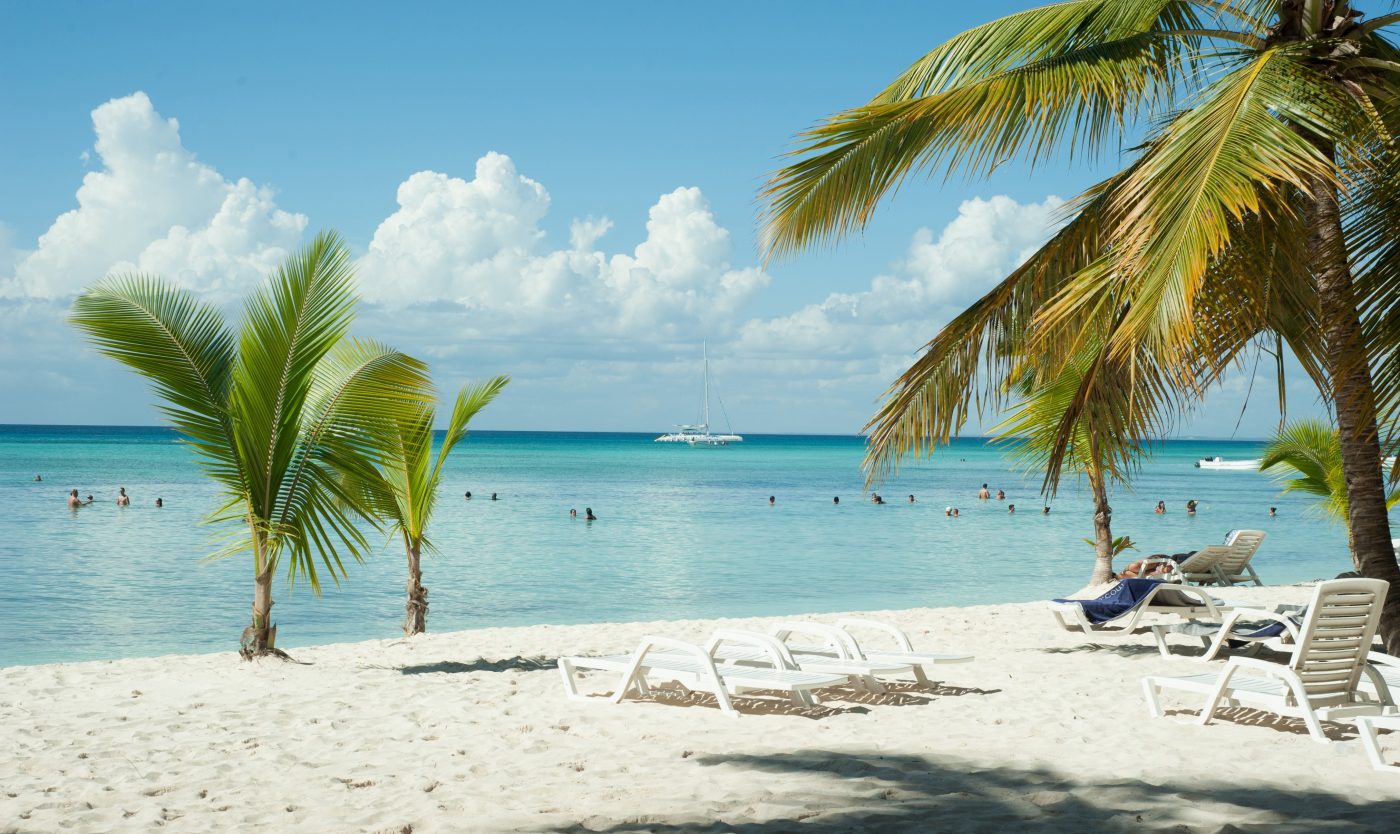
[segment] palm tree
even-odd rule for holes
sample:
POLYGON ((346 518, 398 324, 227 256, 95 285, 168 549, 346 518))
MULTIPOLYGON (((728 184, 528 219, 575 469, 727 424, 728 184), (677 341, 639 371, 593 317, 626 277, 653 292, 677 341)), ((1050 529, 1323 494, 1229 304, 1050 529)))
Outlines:
POLYGON ((469 421, 496 397, 510 379, 505 376, 499 376, 475 386, 465 387, 459 392, 441 445, 435 459, 431 453, 435 408, 429 404, 396 423, 392 431, 383 434, 379 477, 360 481, 367 501, 381 520, 390 523, 403 542, 408 563, 405 635, 410 636, 426 631, 427 589, 422 583, 421 556, 424 549, 432 550, 433 546, 427 535, 427 527, 435 507, 444 466, 451 451, 466 435, 469 421))
MULTIPOLYGON (((1345 524, 1349 518, 1346 485, 1339 432, 1324 420, 1312 419, 1293 422, 1282 427, 1266 447, 1260 463, 1260 470, 1272 472, 1281 476, 1285 492, 1299 492, 1315 496, 1323 513, 1330 518, 1345 524)), ((1387 496, 1387 509, 1400 503, 1400 490, 1391 488, 1387 496)), ((1354 542, 1348 528, 1348 542, 1353 564, 1359 568, 1354 542)))
MULTIPOLYGON (((1162 384, 1148 356, 1140 356, 1141 368, 1135 375, 1111 371, 1120 384, 1096 386, 1084 408, 1076 409, 1076 399, 1087 375, 1094 372, 1099 362, 1114 361, 1101 356, 1105 346, 1102 342, 1090 342, 1066 363, 1044 363, 1038 368, 1029 364, 1021 365, 1021 375, 1008 382, 1020 399, 1010 415, 993 429, 994 439, 1011 445, 1016 458, 1030 469, 1046 472, 1041 491, 1048 497, 1054 497, 1064 471, 1083 473, 1094 503, 1094 539, 1085 539, 1095 548, 1096 560, 1089 584, 1105 583, 1114 577, 1113 559, 1126 545, 1127 537, 1114 538, 1111 525, 1112 509, 1108 499, 1109 483, 1125 481, 1136 470, 1142 455, 1150 451, 1150 442, 1133 433, 1139 429, 1128 424, 1132 398, 1139 393, 1135 388, 1162 384), (1070 431, 1061 466, 1048 465, 1066 424, 1070 431)), ((1148 437, 1160 434, 1167 426, 1155 422, 1148 437)))
MULTIPOLYGON (((1017 156, 1039 165, 1059 151, 1093 157, 1146 134, 1121 169, 1073 202, 1066 225, 1021 267, 938 333, 915 364, 895 382, 872 423, 866 471, 878 478, 903 454, 926 452, 964 425, 971 409, 1004 406, 1007 380, 1022 362, 1072 356, 1087 335, 1107 334, 1105 357, 1124 363, 1145 347, 1159 364, 1173 396, 1135 396, 1130 419, 1134 425, 1199 397, 1227 369, 1264 342, 1277 357, 1290 349, 1332 404, 1338 423, 1351 529, 1362 574, 1400 583, 1386 512, 1378 425, 1390 425, 1400 403, 1400 235, 1400 147, 1400 50, 1383 34, 1400 12, 1365 20, 1348 0, 1071 0, 1006 16, 956 36, 918 60, 868 103, 837 114, 804 134, 794 162, 776 172, 765 189, 764 240, 770 256, 781 256, 864 227, 878 203, 915 171, 984 175, 1017 156)), ((1063 466, 1075 419, 1096 386, 1114 383, 1102 366, 1087 374, 1046 465, 1063 466)), ((1389 648, 1400 652, 1400 592, 1388 597, 1381 627, 1389 648)))
POLYGON ((210 516, 210 522, 239 522, 245 529, 218 557, 251 551, 254 585, 251 625, 243 633, 240 650, 246 658, 275 652, 276 627, 271 621, 273 575, 285 559, 289 585, 302 577, 317 594, 321 590, 318 563, 336 580, 345 573, 344 555, 360 560, 368 546, 356 523, 373 517, 352 483, 375 474, 377 435, 431 401, 431 387, 423 363, 381 345, 346 338, 356 304, 348 249, 337 235, 323 232, 302 250, 290 256, 248 300, 237 337, 213 307, 152 276, 117 276, 100 282, 76 299, 70 320, 104 353, 149 379, 168 420, 194 449, 205 472, 220 485, 224 501, 210 516))

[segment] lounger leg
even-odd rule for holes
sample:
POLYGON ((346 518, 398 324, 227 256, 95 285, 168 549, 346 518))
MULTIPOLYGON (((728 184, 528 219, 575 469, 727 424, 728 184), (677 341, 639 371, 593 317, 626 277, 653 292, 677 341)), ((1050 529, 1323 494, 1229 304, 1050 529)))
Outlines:
POLYGON ((1330 742, 1322 727, 1315 711, 1308 705, 1307 694, 1300 681, 1289 680, 1288 684, 1294 695, 1295 699, 1299 705, 1299 711, 1309 731, 1310 735, 1314 741, 1325 744, 1330 742))
POLYGON ((1218 680, 1201 712, 1198 720, 1200 724, 1205 725, 1209 724, 1221 700, 1226 697, 1225 693, 1228 691, 1229 681, 1233 675, 1235 669, 1234 665, 1227 665, 1226 669, 1221 673, 1218 680))
POLYGON ((1387 763, 1383 755, 1378 735, 1378 729, 1372 721, 1363 718, 1355 723, 1366 753, 1374 769, 1384 771, 1389 770, 1400 771, 1400 765, 1387 763))
POLYGON ((1159 702, 1159 688, 1152 677, 1147 677, 1142 680, 1144 692, 1148 707, 1150 717, 1160 717, 1164 714, 1159 702))
POLYGON ((558 662, 558 667, 563 678, 566 690, 567 697, 575 700, 585 698, 578 692, 574 674, 574 667, 566 658, 560 658, 558 662))
POLYGON ((928 687, 932 685, 932 683, 926 675, 922 666, 914 664, 913 669, 915 680, 921 687, 928 687))
POLYGON ((887 691, 886 687, 880 683, 877 679, 869 675, 857 676, 857 683, 868 691, 877 694, 885 694, 887 691))
POLYGON ((1171 657, 1170 650, 1165 638, 1167 629, 1167 626, 1153 625, 1151 629, 1160 653, 1163 657, 1171 657))

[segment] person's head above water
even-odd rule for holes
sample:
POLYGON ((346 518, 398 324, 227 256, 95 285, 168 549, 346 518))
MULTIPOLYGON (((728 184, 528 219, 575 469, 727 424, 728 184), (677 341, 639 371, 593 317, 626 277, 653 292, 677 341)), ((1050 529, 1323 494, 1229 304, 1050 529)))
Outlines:
POLYGON ((1042 514, 1049 514, 1050 512, 1050 508, 1048 505, 1043 507, 1042 514))
POLYGON ((155 506, 158 508, 163 507, 163 500, 158 496, 155 500, 155 506))
POLYGON ((1010 513, 1014 513, 1015 511, 1015 507, 1014 503, 1008 505, 1008 512, 1010 513))
POLYGON ((775 496, 770 495, 768 498, 768 503, 771 505, 775 504, 775 496))
POLYGON ((911 495, 908 495, 908 500, 911 504, 915 502, 915 497, 913 494, 909 494, 911 495))
POLYGON ((470 500, 472 496, 472 494, 469 490, 464 493, 464 498, 468 500, 470 500))
POLYGON ((832 500, 833 504, 839 504, 839 496, 834 496, 832 500))
POLYGON ((585 520, 597 520, 590 506, 585 509, 585 520))

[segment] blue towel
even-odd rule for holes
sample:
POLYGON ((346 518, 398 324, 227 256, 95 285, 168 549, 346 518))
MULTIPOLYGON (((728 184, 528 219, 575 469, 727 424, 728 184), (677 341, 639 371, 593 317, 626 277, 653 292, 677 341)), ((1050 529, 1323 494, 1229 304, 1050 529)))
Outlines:
MULTIPOLYGON (((1237 623, 1234 633, 1241 638, 1256 639, 1265 639, 1279 636, 1286 632, 1284 623, 1277 621, 1271 621, 1263 624, 1255 623, 1237 623)), ((1248 644, 1246 639, 1227 641, 1227 645, 1238 650, 1248 644)), ((1303 616, 1288 616, 1295 628, 1302 628, 1303 616)))
POLYGON ((1114 587, 1097 598, 1089 600, 1056 599, 1055 602, 1070 602, 1079 604, 1090 623, 1097 624, 1109 621, 1121 616, 1141 604, 1144 598, 1157 586, 1162 584, 1160 580, 1140 578, 1122 580, 1114 587))

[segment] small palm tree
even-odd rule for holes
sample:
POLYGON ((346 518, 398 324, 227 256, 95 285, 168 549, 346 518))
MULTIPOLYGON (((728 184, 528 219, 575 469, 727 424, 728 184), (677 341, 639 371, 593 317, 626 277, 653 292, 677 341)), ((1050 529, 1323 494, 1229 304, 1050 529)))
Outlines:
MULTIPOLYGON (((1130 422, 1131 402, 1140 387, 1159 383, 1155 366, 1144 357, 1137 373, 1124 373, 1105 352, 1103 342, 1089 342, 1067 363, 1043 362, 1038 366, 1023 366, 1023 373, 1009 382, 1021 398, 1010 415, 992 430, 997 441, 1013 444, 1014 455, 1029 469, 1046 473, 1041 490, 1048 498, 1058 490, 1062 472, 1076 472, 1084 474, 1094 503, 1094 538, 1085 540, 1095 547, 1096 559, 1089 583, 1098 585, 1113 578, 1113 561, 1127 537, 1114 538, 1111 526, 1112 510, 1108 497, 1108 484, 1126 480, 1136 470, 1142 456, 1149 451, 1150 441, 1138 439, 1130 422), (1079 395, 1087 380, 1098 373, 1112 377, 1117 384, 1090 386, 1091 396, 1081 402, 1079 395), (1063 446, 1063 463, 1057 466, 1048 465, 1066 431, 1069 435, 1063 446)), ((1163 431, 1162 423, 1148 423, 1154 434, 1163 431)))
POLYGON ((289 585, 301 577, 319 594, 319 564, 336 581, 345 574, 344 555, 361 560, 368 545, 356 522, 372 519, 371 509, 351 485, 375 474, 377 435, 431 403, 432 388, 423 363, 382 345, 347 339, 356 301, 348 249, 338 236, 325 232, 287 259, 247 302, 238 336, 228 329, 217 311, 186 292, 148 276, 114 276, 88 289, 75 301, 70 320, 103 352, 149 379, 167 418, 196 452, 206 474, 220 485, 224 500, 208 520, 243 524, 245 532, 215 556, 251 552, 254 588, 251 623, 240 642, 243 657, 275 653, 276 626, 271 622, 273 576, 285 559, 289 585))
MULTIPOLYGON (((1336 428, 1321 419, 1295 421, 1282 427, 1268 444, 1260 463, 1260 470, 1280 476, 1285 493, 1298 492, 1317 497, 1320 509, 1328 518, 1348 525, 1348 544, 1354 566, 1360 568, 1350 530, 1346 482, 1339 433, 1336 428)), ((1387 508, 1393 508, 1400 500, 1400 490, 1392 488, 1387 495, 1387 508)))
POLYGON ((431 453, 435 408, 430 405, 416 411, 382 435, 378 477, 360 480, 367 501, 380 520, 390 523, 405 547, 408 568, 405 634, 409 636, 426 631, 427 589, 422 583, 421 556, 423 551, 435 549, 426 534, 436 504, 444 465, 453 448, 466 436, 469 421, 496 397, 510 379, 505 376, 498 376, 481 384, 465 387, 459 392, 440 448, 435 459, 431 453))

